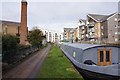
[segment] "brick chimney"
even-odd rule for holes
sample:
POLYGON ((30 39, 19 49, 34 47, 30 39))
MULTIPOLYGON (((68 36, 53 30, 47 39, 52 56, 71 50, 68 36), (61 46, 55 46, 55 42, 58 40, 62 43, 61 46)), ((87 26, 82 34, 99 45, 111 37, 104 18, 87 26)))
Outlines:
POLYGON ((27 1, 26 0, 22 0, 21 3, 21 19, 20 32, 20 44, 25 45, 26 45, 27 41, 28 30, 26 29, 28 29, 27 26, 27 1))

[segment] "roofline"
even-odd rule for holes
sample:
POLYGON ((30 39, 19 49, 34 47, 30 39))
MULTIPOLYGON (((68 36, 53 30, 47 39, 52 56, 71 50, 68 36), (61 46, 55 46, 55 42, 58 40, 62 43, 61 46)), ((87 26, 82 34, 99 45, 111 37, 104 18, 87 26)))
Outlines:
MULTIPOLYGON (((78 47, 73 46, 72 47, 78 48, 84 51, 92 48, 101 47, 115 47, 120 48, 120 46, 112 45, 101 45, 97 44, 99 45, 92 44, 96 46, 91 46, 87 48, 83 49, 78 47)), ((68 44, 67 46, 71 46, 71 45, 68 44)), ((65 43, 64 45, 66 45, 65 43)))
POLYGON ((115 47, 120 48, 120 46, 116 46, 110 45, 97 45, 99 46, 95 46, 84 49, 85 50, 81 49, 84 51, 92 48, 101 47, 115 47))
POLYGON ((88 14, 87 16, 91 18, 97 22, 101 22, 103 21, 98 21, 88 14))
POLYGON ((81 21, 84 23, 86 23, 86 21, 87 20, 81 19, 78 20, 81 21), (84 21, 85 21, 85 22, 84 22, 84 21))
POLYGON ((115 14, 107 18, 107 20, 108 20, 117 14, 119 13, 117 12, 115 13, 113 13, 115 14))
POLYGON ((10 21, 4 20, 0 20, 0 22, 3 22, 1 23, 5 22, 9 22, 13 23, 22 24, 20 22, 10 21))

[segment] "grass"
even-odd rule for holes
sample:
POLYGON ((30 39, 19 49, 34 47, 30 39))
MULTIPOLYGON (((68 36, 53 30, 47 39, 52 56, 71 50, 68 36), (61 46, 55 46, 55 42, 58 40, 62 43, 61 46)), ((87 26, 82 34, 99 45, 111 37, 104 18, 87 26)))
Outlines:
POLYGON ((53 45, 49 53, 42 66, 40 70, 39 71, 38 76, 37 74, 37 78, 78 78, 79 80, 83 80, 83 79, 77 71, 72 64, 62 52, 59 48, 58 46, 54 45, 53 45))

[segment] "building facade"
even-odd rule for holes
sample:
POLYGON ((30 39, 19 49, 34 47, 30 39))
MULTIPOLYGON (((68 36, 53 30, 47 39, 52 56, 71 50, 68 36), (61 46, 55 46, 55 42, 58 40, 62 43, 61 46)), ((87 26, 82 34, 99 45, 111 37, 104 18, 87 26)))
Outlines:
POLYGON ((118 21, 118 15, 119 15, 117 12, 109 15, 103 15, 91 14, 87 15, 87 28, 88 40, 91 41, 99 43, 119 43, 120 39, 119 38, 120 32, 119 34, 118 21))
POLYGON ((1 30, 1 34, 6 35, 7 34, 17 36, 19 36, 19 31, 20 23, 18 22, 6 21, 2 21, 1 19, 0 23, 2 32, 1 30))
POLYGON ((86 36, 87 32, 86 20, 80 19, 78 23, 78 40, 81 42, 83 42, 87 40, 87 34, 86 36))
POLYGON ((76 28, 64 28, 64 40, 73 41, 73 42, 77 40, 75 39, 78 38, 78 41, 81 42, 99 43, 116 43, 114 44, 120 43, 120 14, 118 12, 108 15, 91 14, 89 14, 87 15, 87 19, 86 20, 80 19, 78 23, 78 27, 76 28))

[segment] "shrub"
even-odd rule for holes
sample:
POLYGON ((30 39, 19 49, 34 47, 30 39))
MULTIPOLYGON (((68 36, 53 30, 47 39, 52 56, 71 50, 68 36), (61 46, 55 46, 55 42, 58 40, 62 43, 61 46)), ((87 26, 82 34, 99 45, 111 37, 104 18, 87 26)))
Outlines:
POLYGON ((19 38, 15 36, 9 35, 3 35, 2 38, 2 61, 6 63, 12 63, 12 62, 14 59, 17 53, 18 46, 19 42, 19 38))

